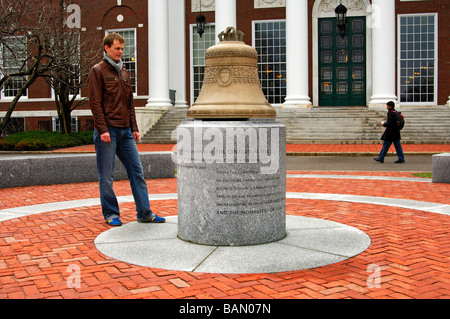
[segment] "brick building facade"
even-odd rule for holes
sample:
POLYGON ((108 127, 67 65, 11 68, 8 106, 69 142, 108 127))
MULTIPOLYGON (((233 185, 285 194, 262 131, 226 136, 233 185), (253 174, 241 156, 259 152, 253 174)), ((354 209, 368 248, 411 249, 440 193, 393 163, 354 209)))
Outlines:
MULTIPOLYGON (((310 107, 355 105, 370 108, 384 107, 385 102, 393 100, 403 107, 444 105, 449 103, 449 35, 450 0, 201 0, 105 0, 94 6, 95 1, 74 0, 79 6, 80 41, 96 41, 100 45, 106 32, 113 31, 121 33, 127 40, 125 63, 134 80, 135 102, 140 130, 144 133, 168 108, 192 106, 201 88, 205 50, 217 42, 217 34, 230 25, 245 33, 244 42, 257 48, 259 74, 263 90, 269 102, 276 107, 296 108, 300 111, 310 107), (337 28, 334 9, 341 3, 347 7, 345 30, 337 28), (200 37, 197 31, 196 18, 201 12, 206 18, 205 33, 200 37)), ((58 130, 58 123, 52 90, 43 80, 38 80, 21 99, 13 114, 17 127, 26 130, 58 130)), ((88 102, 72 112, 74 130, 91 130, 93 124, 88 102)), ((4 90, 0 97, 0 116, 3 117, 12 97, 4 90)), ((87 97, 87 90, 83 89, 79 97, 87 97)), ((4 55, 0 56, 0 63, 5 64, 4 55)))

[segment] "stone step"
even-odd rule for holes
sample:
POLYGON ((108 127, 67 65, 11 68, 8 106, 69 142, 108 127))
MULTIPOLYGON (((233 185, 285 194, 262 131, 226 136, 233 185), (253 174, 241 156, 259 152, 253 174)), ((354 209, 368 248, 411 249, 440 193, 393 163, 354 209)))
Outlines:
POLYGON ((185 108, 181 109, 177 108, 173 108, 166 113, 149 131, 145 133, 141 140, 141 143, 158 144, 167 144, 176 143, 176 141, 171 139, 172 133, 181 122, 186 119, 187 115, 187 109, 185 108))
MULTIPOLYGON (((383 132, 380 122, 386 119, 386 111, 382 110, 378 111, 368 109, 363 107, 322 107, 304 110, 277 108, 277 120, 286 126, 287 138, 288 143, 313 143, 317 141, 323 143, 333 141, 341 143, 380 143, 380 137, 383 132)), ((434 106, 432 107, 417 107, 401 110, 406 120, 406 125, 402 132, 402 140, 406 143, 434 143, 445 144, 450 143, 450 108, 443 106, 434 106)), ((174 130, 187 117, 187 109, 171 109, 142 137, 142 143, 177 143, 171 137, 174 130)))

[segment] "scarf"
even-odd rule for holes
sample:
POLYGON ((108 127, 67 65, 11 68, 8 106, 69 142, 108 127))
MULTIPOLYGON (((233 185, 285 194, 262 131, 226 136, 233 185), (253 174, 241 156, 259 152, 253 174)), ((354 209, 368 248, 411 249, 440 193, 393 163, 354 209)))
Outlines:
POLYGON ((116 62, 109 57, 106 53, 105 51, 104 53, 104 59, 109 63, 116 69, 118 74, 120 75, 123 67, 123 61, 121 59, 117 62, 116 62))

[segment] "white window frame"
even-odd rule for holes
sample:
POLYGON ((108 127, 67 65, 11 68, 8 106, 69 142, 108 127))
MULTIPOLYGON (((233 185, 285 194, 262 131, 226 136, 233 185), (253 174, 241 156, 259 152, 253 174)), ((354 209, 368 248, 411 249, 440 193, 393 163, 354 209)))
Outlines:
MULTIPOLYGON (((58 132, 60 131, 60 127, 59 118, 57 117, 52 117, 52 129, 54 132, 58 132)), ((72 123, 71 124, 72 128, 72 132, 78 132, 78 117, 74 116, 72 116, 71 119, 72 123)))
MULTIPOLYGON (((11 101, 16 97, 14 96, 5 96, 4 93, 4 89, 3 87, 0 91, 0 99, 4 101, 11 101)), ((3 74, 1 70, 3 69, 3 45, 0 45, 0 66, 1 64, 0 73, 0 78, 4 77, 3 76, 3 74)), ((27 37, 25 36, 13 36, 4 38, 25 38, 25 42, 27 43, 27 37)), ((28 89, 27 89, 24 95, 21 96, 21 99, 28 99, 28 89)))
MULTIPOLYGON (((190 24, 190 76, 190 105, 194 104, 195 100, 195 96, 194 89, 195 91, 194 84, 194 54, 193 53, 194 47, 193 48, 194 33, 198 31, 196 31, 196 24, 190 24)), ((215 29, 215 23, 208 23, 208 27, 214 27, 215 29)), ((214 42, 213 46, 217 42, 214 42)), ((205 53, 206 51, 207 47, 206 49, 205 47, 205 53)), ((200 66, 196 64, 195 66, 200 66)), ((215 40, 215 36, 214 34, 214 39, 215 40)))
POLYGON ((400 14, 397 17, 397 54, 398 58, 397 61, 397 90, 399 99, 399 103, 403 105, 437 105, 438 101, 438 12, 431 12, 429 13, 400 14), (401 57, 401 18, 408 17, 416 17, 420 16, 434 16, 434 94, 433 101, 419 102, 410 102, 401 100, 401 79, 401 61, 405 61, 401 57))
POLYGON ((138 80, 138 71, 137 44, 137 29, 135 28, 119 28, 115 29, 109 29, 105 30, 105 36, 109 33, 116 32, 120 34, 120 32, 127 31, 133 31, 134 33, 134 44, 133 44, 135 52, 135 59, 134 63, 135 67, 135 79, 134 77, 135 83, 135 92, 133 92, 133 96, 137 96, 139 91, 138 80))
MULTIPOLYGON (((286 19, 271 19, 269 20, 253 20, 252 23, 252 45, 255 49, 256 47, 256 37, 255 35, 256 31, 256 27, 255 27, 257 23, 267 23, 282 22, 286 23, 286 19)), ((279 103, 271 103, 272 106, 276 107, 280 107, 283 105, 285 98, 287 94, 287 90, 285 96, 280 99, 283 100, 279 103)), ((285 60, 284 64, 286 72, 286 77, 285 81, 288 81, 287 76, 288 78, 287 69, 287 63, 285 60)), ((282 64, 281 62, 277 62, 276 64, 282 64)), ((287 33, 286 35, 286 43, 287 41, 287 33)), ((270 102, 270 98, 268 98, 269 104, 270 102)), ((258 72, 259 74, 259 69, 258 72)))

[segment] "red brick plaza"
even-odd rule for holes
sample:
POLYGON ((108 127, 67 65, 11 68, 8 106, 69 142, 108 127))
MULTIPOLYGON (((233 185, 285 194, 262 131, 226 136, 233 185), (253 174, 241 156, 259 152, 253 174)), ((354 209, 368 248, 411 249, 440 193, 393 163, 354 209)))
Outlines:
MULTIPOLYGON (((341 262, 321 267, 278 273, 232 274, 187 272, 138 266, 118 261, 99 252, 94 245, 95 238, 110 228, 103 220, 99 206, 88 206, 31 214, 19 218, 7 219, 0 222, 0 299, 39 299, 43 298, 72 299, 109 298, 138 299, 142 298, 165 299, 195 298, 202 299, 363 299, 450 299, 450 216, 446 213, 439 213, 397 206, 341 201, 287 198, 287 214, 331 220, 357 228, 370 236, 371 245, 358 255, 341 262), (78 272, 78 281, 73 279, 78 272)), ((287 192, 322 193, 369 196, 378 198, 399 199, 446 205, 450 205, 450 185, 417 180, 410 172, 312 172, 288 172, 287 192), (324 176, 300 177, 288 177, 292 174, 313 174, 324 176), (358 175, 359 179, 345 178, 345 175, 358 175), (337 174, 339 178, 328 178, 337 174), (377 180, 374 176, 384 177, 377 180)), ((33 205, 98 198, 98 183, 73 184, 0 189, 0 216, 9 209, 20 207, 33 209, 33 205)), ((379 152, 380 145, 303 145, 288 145, 288 152, 379 152)), ((150 194, 177 193, 176 179, 148 180, 150 194)), ((177 215, 177 200, 158 200, 151 203, 153 210, 161 216, 177 215)), ((450 145, 404 145, 405 153, 450 152, 450 145)), ((126 223, 135 222, 134 203, 121 203, 122 221, 126 223)), ((115 186, 117 196, 132 195, 127 181, 116 181, 115 186)), ((140 145, 141 151, 171 150, 174 145, 140 145)))

